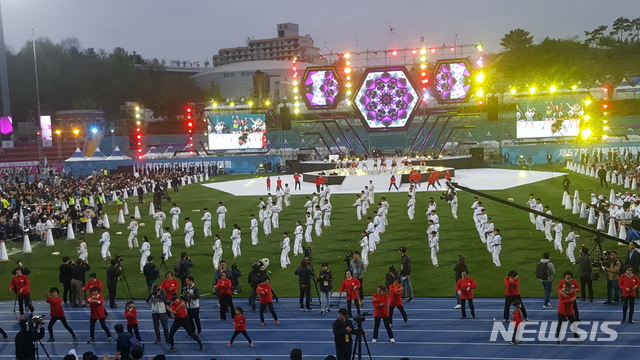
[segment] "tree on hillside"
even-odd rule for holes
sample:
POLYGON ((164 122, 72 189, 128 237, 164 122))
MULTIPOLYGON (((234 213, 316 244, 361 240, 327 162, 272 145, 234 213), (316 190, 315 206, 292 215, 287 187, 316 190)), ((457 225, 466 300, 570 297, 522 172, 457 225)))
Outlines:
POLYGON ((632 29, 633 33, 632 34, 632 38, 634 42, 640 42, 640 17, 632 20, 631 21, 632 29))
POLYGON ((591 31, 584 31, 585 36, 588 38, 584 41, 585 45, 598 47, 602 44, 599 43, 604 35, 604 33, 608 27, 606 25, 602 25, 600 26, 599 26, 595 29, 591 31))
POLYGON ((516 50, 524 48, 530 46, 533 42, 533 38, 528 31, 518 28, 517 28, 504 35, 499 44, 508 51, 516 50))
POLYGON ((618 41, 618 42, 622 42, 625 34, 630 32, 633 28, 631 22, 628 18, 620 17, 613 22, 612 26, 612 30, 610 33, 611 36, 616 36, 618 41))

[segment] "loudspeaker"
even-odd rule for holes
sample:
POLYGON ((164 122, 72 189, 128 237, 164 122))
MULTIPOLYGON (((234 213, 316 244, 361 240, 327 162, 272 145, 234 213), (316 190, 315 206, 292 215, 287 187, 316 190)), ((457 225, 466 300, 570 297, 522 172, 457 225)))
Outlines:
POLYGON ((291 115, 289 107, 285 106, 283 106, 280 110, 280 121, 281 129, 284 130, 291 130, 291 115))
POLYGON ((471 156, 479 159, 480 160, 484 161, 484 148, 478 147, 474 148, 470 148, 470 154, 471 156))

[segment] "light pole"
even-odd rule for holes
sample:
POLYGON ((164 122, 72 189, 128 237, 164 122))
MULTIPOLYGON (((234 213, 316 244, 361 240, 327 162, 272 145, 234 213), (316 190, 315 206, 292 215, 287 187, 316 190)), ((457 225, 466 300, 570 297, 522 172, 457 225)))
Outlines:
POLYGON ((11 112, 9 90, 7 70, 6 57, 6 51, 4 39, 3 25, 2 21, 1 2, 0 5, 0 90, 2 102, 2 115, 7 116, 11 116, 11 112))
POLYGON ((79 138, 80 130, 78 128, 74 128, 72 132, 73 132, 74 136, 75 136, 76 148, 79 149, 79 138))
POLYGON ((58 161, 61 162, 62 162, 62 150, 61 135, 62 131, 60 129, 56 129, 55 132, 55 133, 57 136, 57 145, 58 161))

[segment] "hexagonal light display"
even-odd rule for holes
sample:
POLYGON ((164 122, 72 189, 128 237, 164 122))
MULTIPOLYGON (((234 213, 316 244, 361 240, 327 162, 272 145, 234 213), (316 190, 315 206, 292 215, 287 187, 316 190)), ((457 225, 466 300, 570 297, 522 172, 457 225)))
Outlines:
POLYGON ((405 67, 386 67, 382 68, 369 68, 363 75, 363 80, 353 99, 353 104, 366 129, 370 131, 406 130, 409 126, 415 111, 419 107, 420 96, 416 90, 416 86, 412 84, 408 72, 405 67))
POLYGON ((308 109, 310 110, 331 109, 335 109, 339 102, 341 97, 340 80, 337 73, 333 67, 308 67, 306 70, 299 87, 299 92, 308 109))
POLYGON ((466 59, 451 59, 447 60, 441 60, 437 62, 434 72, 432 85, 433 89, 433 94, 440 105, 446 103, 464 102, 468 100, 470 94, 470 90, 472 82, 471 72, 469 64, 466 59))

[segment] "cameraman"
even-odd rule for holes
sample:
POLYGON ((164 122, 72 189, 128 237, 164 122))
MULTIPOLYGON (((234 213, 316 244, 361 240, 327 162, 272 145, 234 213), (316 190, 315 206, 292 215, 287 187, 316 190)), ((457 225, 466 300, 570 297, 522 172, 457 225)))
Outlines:
POLYGON ((117 258, 111 259, 111 264, 107 267, 106 271, 108 292, 109 292, 109 298, 110 308, 117 308, 116 301, 117 286, 117 282, 119 277, 122 273, 122 269, 121 264, 122 259, 119 255, 115 257, 117 258))
POLYGON ((165 304, 167 300, 164 291, 162 291, 156 283, 153 283, 151 292, 145 301, 151 306, 152 320, 156 337, 155 344, 161 343, 159 325, 162 325, 165 340, 168 344, 168 339, 169 335, 168 330, 168 318, 165 304))
POLYGON ((29 323, 29 320, 25 319, 20 320, 20 330, 15 337, 15 341, 16 353, 15 351, 16 360, 31 360, 35 359, 36 353, 36 344, 33 343, 43 338, 45 334, 44 321, 41 317, 36 317, 32 319, 32 323, 29 323))
POLYGON ((202 328, 200 319, 199 315, 200 307, 200 292, 199 288, 195 285, 194 281, 194 277, 190 275, 186 280, 186 286, 183 293, 183 299, 187 305, 187 312, 188 320, 192 328, 198 335, 200 337, 202 332, 202 328))
POLYGON ((73 305, 74 301, 74 294, 71 290, 71 283, 73 272, 73 262, 68 256, 64 256, 62 260, 63 263, 60 265, 59 274, 59 281, 63 286, 63 298, 65 306, 68 305, 68 301, 69 299, 73 305))
POLYGON ((360 257, 360 252, 356 251, 353 254, 353 260, 351 260, 350 265, 353 277, 360 282, 360 288, 358 289, 359 295, 359 302, 361 306, 364 298, 363 285, 363 275, 366 271, 365 265, 363 261, 360 257))
POLYGON ((617 255, 617 251, 611 251, 608 255, 605 253, 602 258, 603 265, 606 271, 607 285, 607 301, 603 304, 613 304, 615 305, 619 303, 621 299, 621 290, 618 284, 619 278, 620 276, 621 262, 617 255))
POLYGON ((181 252, 181 259, 178 264, 178 270, 176 275, 181 281, 181 285, 183 289, 187 287, 186 281, 190 274, 190 269, 193 265, 191 260, 187 252, 181 252))
POLYGON ((336 355, 337 360, 347 360, 351 359, 352 343, 352 334, 354 330, 353 323, 348 319, 349 311, 344 308, 338 309, 338 318, 333 323, 333 330, 336 355))
POLYGON ((147 258, 147 262, 143 268, 143 273, 145 277, 146 282, 149 295, 152 291, 152 286, 160 276, 159 268, 153 263, 153 256, 149 255, 147 258))
POLYGON ((251 294, 249 298, 249 304, 252 308, 252 312, 256 313, 256 307, 255 302, 257 294, 256 291, 257 286, 262 282, 266 274, 261 268, 262 264, 259 262, 254 262, 252 265, 252 271, 248 275, 248 283, 251 287, 251 294))
POLYGON ((295 273, 299 278, 299 294, 300 310, 304 312, 306 304, 306 311, 311 311, 311 280, 314 275, 313 269, 309 267, 307 259, 302 259, 300 266, 296 267, 295 273), (303 301, 306 297, 306 301, 303 305, 303 301))

